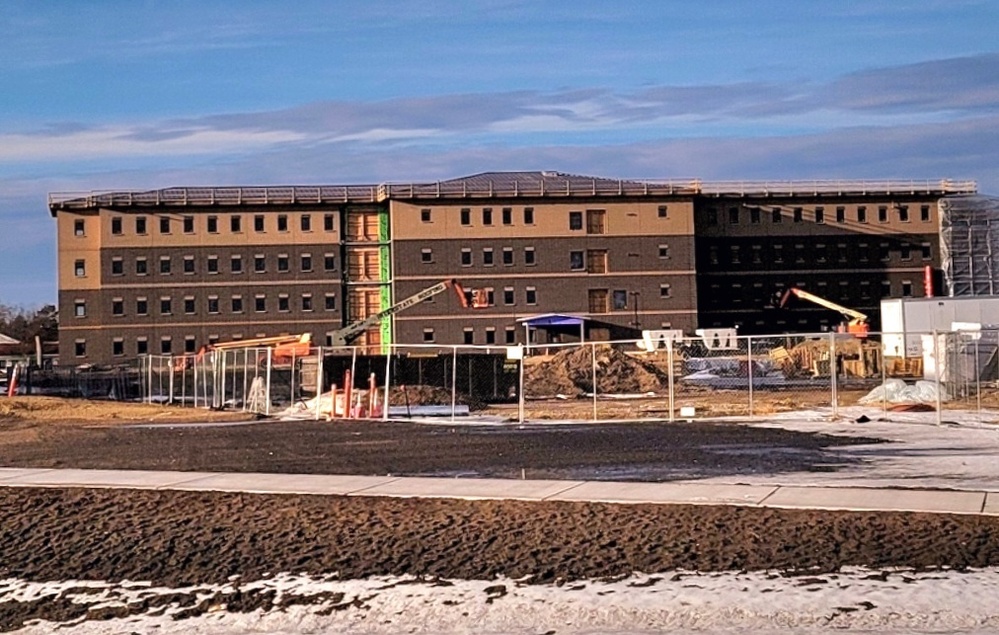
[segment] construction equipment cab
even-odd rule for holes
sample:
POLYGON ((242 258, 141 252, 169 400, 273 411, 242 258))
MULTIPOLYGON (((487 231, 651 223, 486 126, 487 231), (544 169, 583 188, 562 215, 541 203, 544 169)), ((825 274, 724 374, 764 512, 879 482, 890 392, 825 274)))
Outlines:
POLYGON ((836 329, 842 333, 849 333, 861 338, 866 337, 869 331, 868 316, 860 312, 842 306, 798 288, 791 287, 783 295, 779 307, 784 308, 792 295, 801 299, 838 312, 847 319, 836 329))

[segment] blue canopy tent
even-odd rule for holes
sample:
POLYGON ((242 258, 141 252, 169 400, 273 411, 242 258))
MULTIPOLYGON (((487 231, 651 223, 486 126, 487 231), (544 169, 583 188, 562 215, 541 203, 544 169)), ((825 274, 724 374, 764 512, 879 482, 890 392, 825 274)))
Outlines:
POLYGON ((564 314, 550 313, 516 319, 523 324, 525 329, 525 344, 529 348, 532 342, 532 332, 541 329, 552 333, 578 336, 580 342, 586 341, 586 326, 587 318, 564 314))

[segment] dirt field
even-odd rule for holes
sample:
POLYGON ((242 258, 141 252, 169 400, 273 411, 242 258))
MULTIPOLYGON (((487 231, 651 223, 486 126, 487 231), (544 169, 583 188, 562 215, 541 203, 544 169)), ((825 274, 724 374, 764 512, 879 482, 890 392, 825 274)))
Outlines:
MULTIPOLYGON (((232 575, 245 582, 281 572, 336 574, 342 579, 405 574, 445 579, 493 579, 497 574, 542 583, 622 576, 637 571, 675 575, 676 570, 771 570, 776 575, 808 575, 854 565, 882 568, 980 567, 999 564, 999 519, 918 514, 821 512, 719 507, 396 499, 138 491, 0 489, 0 576, 36 580, 146 580, 171 587, 227 582, 232 575)), ((68 601, 50 600, 0 603, 0 630, 12 630, 28 619, 107 619, 156 609, 142 604, 95 610, 68 601)), ((237 594, 224 600, 231 612, 278 608, 273 593, 237 594)), ((190 608, 186 615, 201 615, 218 602, 187 591, 158 599, 190 608)), ((321 602, 331 598, 300 596, 282 599, 296 603, 321 602)))
POLYGON ((60 467, 255 472, 372 474, 593 479, 667 480, 705 476, 830 470, 845 460, 834 453, 838 445, 873 443, 876 439, 847 438, 761 427, 696 422, 537 426, 475 426, 397 422, 264 421, 241 425, 98 425, 18 421, 9 427, 0 424, 0 449, 5 467, 60 467))
POLYGON ((15 427, 20 423, 54 425, 75 425, 83 423, 93 425, 117 425, 123 423, 152 422, 187 422, 236 421, 248 419, 247 413, 218 411, 140 403, 105 401, 39 396, 21 396, 12 398, 0 397, 0 424, 5 424, 4 429, 15 427))

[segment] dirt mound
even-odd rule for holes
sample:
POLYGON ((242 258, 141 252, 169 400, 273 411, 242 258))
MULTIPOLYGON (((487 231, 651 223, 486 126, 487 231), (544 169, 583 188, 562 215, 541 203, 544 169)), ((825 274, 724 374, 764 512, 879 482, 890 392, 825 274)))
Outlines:
POLYGON ((525 367, 525 391, 531 397, 557 395, 575 396, 593 392, 593 367, 595 355, 597 394, 629 394, 653 392, 658 393, 665 391, 668 384, 668 375, 653 365, 643 362, 609 346, 587 346, 563 350, 542 363, 525 367))
POLYGON ((153 404, 44 396, 18 396, 10 398, 0 398, 0 422, 22 421, 27 420, 55 425, 59 424, 84 422, 93 424, 110 425, 133 422, 163 421, 178 422, 233 421, 247 418, 248 414, 237 412, 219 412, 198 408, 153 404))
MULTIPOLYGON (((395 386, 390 391, 390 405, 395 406, 418 406, 429 405, 450 406, 452 402, 452 394, 450 390, 432 386, 422 385, 409 385, 407 386, 395 386)), ((485 403, 480 400, 459 393, 456 397, 455 404, 460 405, 467 405, 470 410, 480 410, 486 407, 485 403)))

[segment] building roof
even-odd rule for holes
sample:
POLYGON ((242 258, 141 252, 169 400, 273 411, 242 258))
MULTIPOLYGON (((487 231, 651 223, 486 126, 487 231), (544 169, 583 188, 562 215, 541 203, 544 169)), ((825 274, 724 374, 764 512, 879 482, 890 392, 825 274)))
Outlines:
POLYGON ((176 187, 154 190, 134 190, 49 193, 48 204, 53 217, 59 210, 74 209, 255 205, 309 205, 376 202, 391 200, 541 197, 631 197, 693 195, 714 196, 748 196, 920 194, 932 195, 977 194, 977 184, 970 180, 819 180, 797 181, 729 181, 707 182, 697 178, 665 180, 614 179, 603 177, 568 174, 555 171, 514 171, 510 172, 488 172, 437 182, 389 183, 371 185, 176 187))
MULTIPOLYGON (((602 191, 616 188, 623 184, 630 186, 640 186, 647 182, 639 180, 622 180, 603 177, 570 174, 554 171, 516 171, 514 172, 488 172, 442 181, 443 185, 463 185, 473 189, 483 189, 491 187, 500 191, 518 190, 525 191, 539 191, 543 189, 550 191, 581 190, 595 187, 602 191)), ((677 183, 684 183, 691 188, 694 184, 695 179, 688 179, 677 183)))
POLYGON ((0 333, 0 345, 14 345, 19 344, 19 341, 6 335, 0 333))

